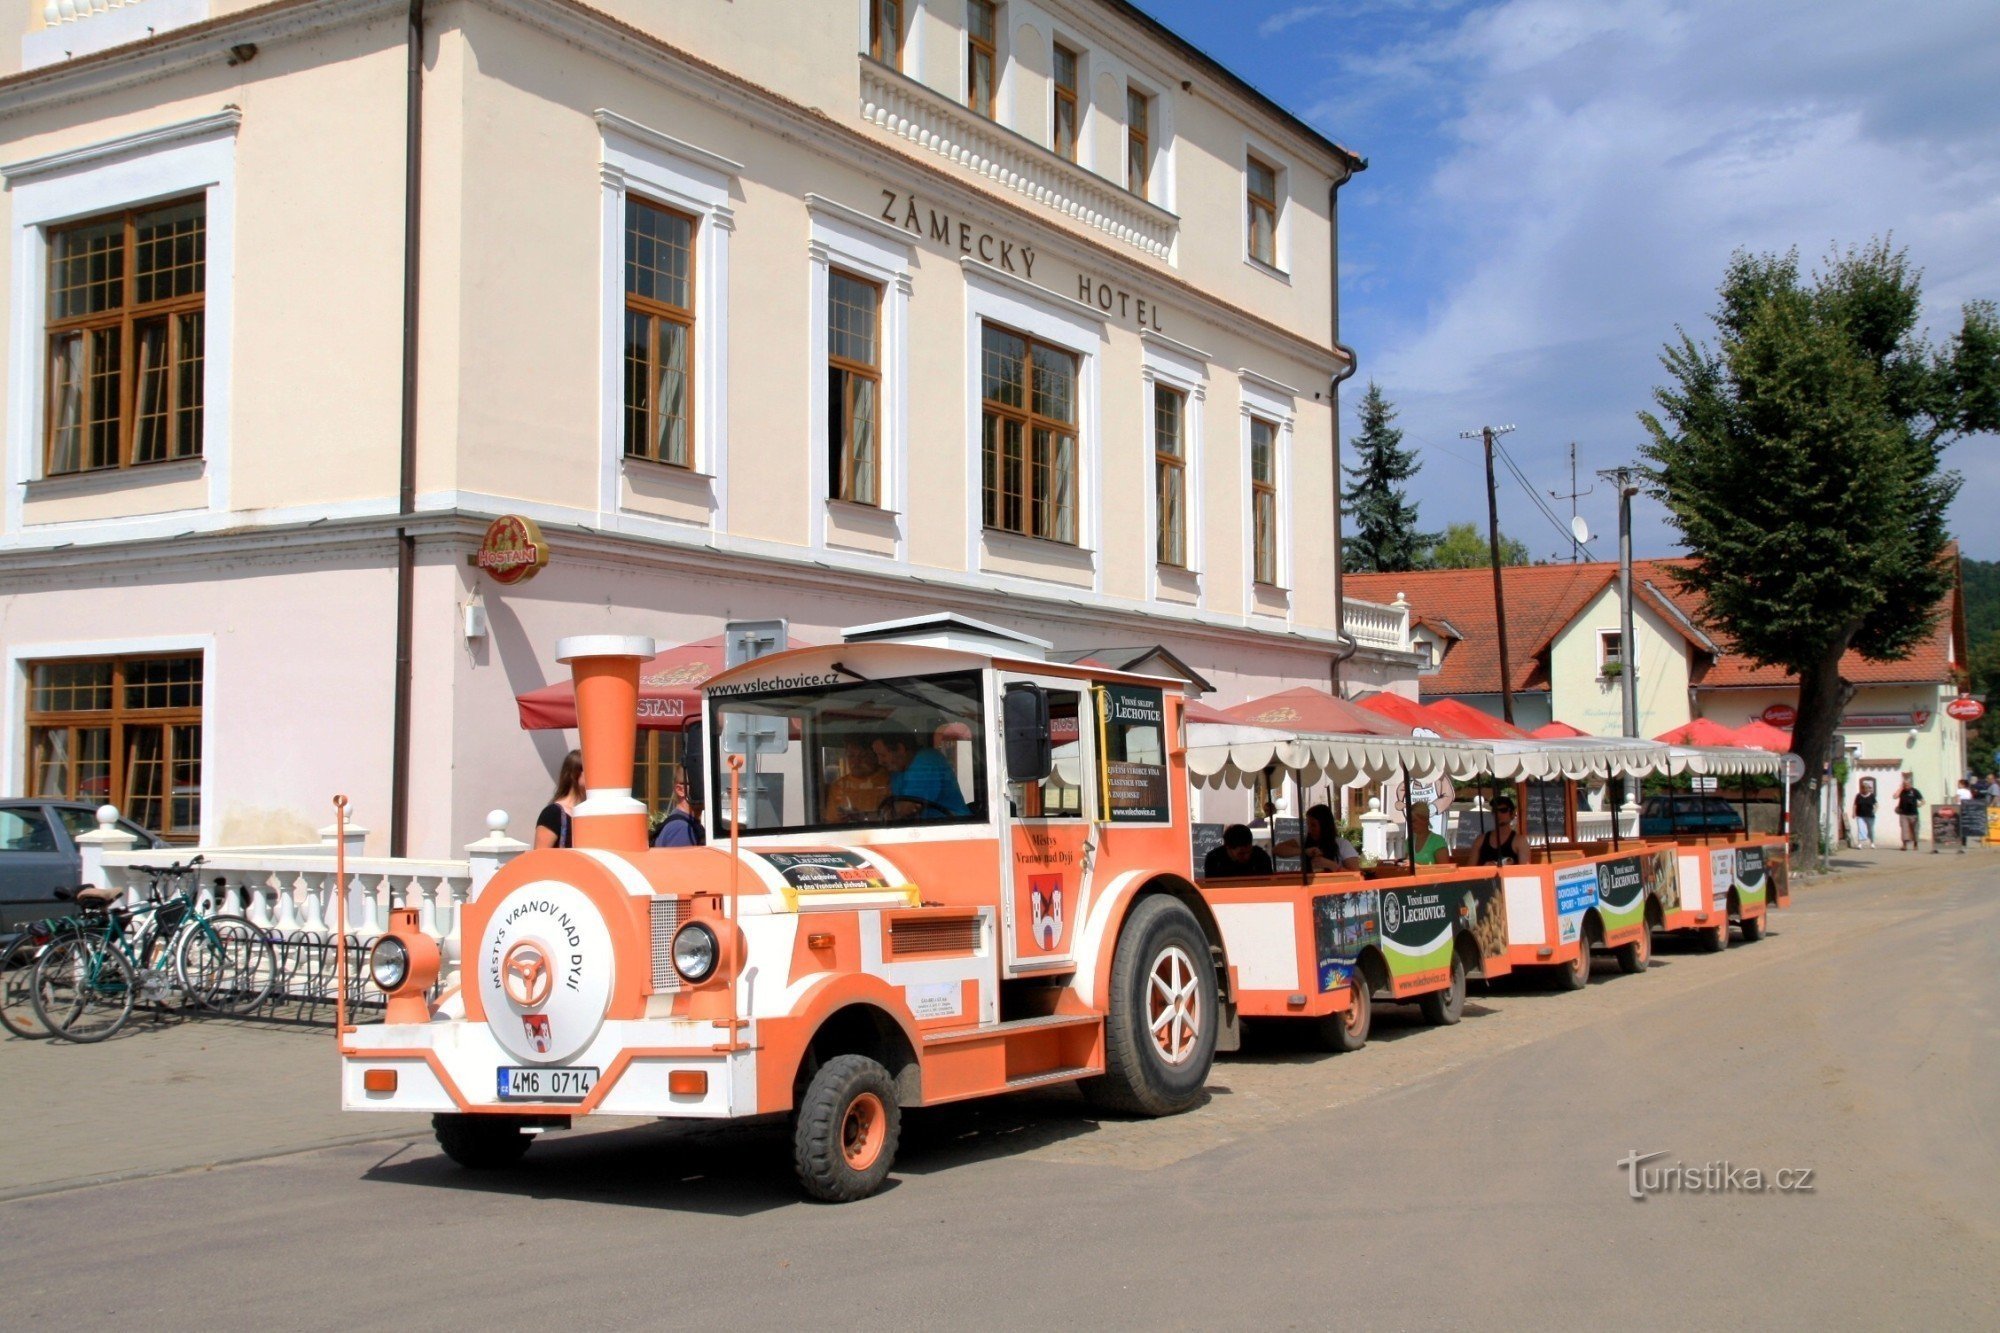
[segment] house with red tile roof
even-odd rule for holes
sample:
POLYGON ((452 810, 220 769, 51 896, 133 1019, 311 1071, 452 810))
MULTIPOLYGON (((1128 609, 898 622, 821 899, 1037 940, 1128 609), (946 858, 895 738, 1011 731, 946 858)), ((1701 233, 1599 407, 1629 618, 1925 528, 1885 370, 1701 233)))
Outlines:
MULTIPOLYGON (((1515 724, 1531 730, 1558 720, 1592 734, 1619 735, 1625 671, 1635 665, 1641 736, 1655 736, 1703 717, 1735 729, 1755 718, 1781 722, 1796 700, 1796 680, 1780 668, 1763 666, 1734 651, 1725 633, 1706 622, 1702 598, 1683 589, 1674 576, 1685 560, 1634 561, 1634 651, 1628 654, 1620 637, 1617 565, 1612 562, 1512 567, 1503 572, 1515 724)), ((1842 676, 1858 687, 1841 723, 1850 769, 1844 809, 1860 776, 1871 775, 1886 795, 1908 772, 1927 797, 1949 796, 1965 764, 1965 727, 1943 711, 1964 681, 1965 615, 1962 591, 1955 576, 1929 636, 1903 661, 1875 663, 1851 651, 1842 661, 1842 676)), ((1346 575, 1348 593, 1373 602, 1408 605, 1416 651, 1425 659, 1417 681, 1424 704, 1448 698, 1501 715, 1501 678, 1491 571, 1478 569, 1346 575)))

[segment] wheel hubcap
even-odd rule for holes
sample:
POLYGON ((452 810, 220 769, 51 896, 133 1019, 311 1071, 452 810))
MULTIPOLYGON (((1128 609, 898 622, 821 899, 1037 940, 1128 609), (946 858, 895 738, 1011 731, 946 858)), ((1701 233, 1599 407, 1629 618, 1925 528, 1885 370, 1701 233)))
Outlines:
POLYGON ((1149 1030, 1159 1053, 1168 1064, 1180 1065, 1192 1058, 1200 1037, 1202 1016, 1198 974, 1192 959, 1180 946, 1170 946, 1157 957, 1149 976, 1148 995, 1149 1030))
POLYGON ((880 1099, 874 1093, 863 1093, 849 1105, 841 1126, 842 1152, 849 1166, 856 1170, 865 1170, 872 1165, 880 1153, 886 1130, 886 1112, 880 1099))

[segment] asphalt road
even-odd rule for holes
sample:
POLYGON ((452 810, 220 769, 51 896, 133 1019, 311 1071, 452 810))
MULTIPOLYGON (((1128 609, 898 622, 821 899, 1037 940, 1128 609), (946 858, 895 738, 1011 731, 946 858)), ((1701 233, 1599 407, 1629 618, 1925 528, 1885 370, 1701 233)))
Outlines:
MULTIPOLYGON (((1218 1063, 1208 1105, 1169 1122, 1095 1122, 1071 1096, 1024 1097, 908 1116, 900 1171, 878 1198, 839 1208, 798 1201, 781 1133, 757 1128, 685 1133, 649 1124, 547 1138, 518 1169, 481 1177, 457 1171, 422 1138, 358 1143, 0 1201, 0 1280, 11 1325, 194 1327, 638 1327, 712 1320, 755 1327, 1080 1325, 1118 1327, 1531 1324, 1990 1326, 2000 1303, 2000 1020, 2000 852, 1878 859, 1875 866, 1802 891, 1766 940, 1717 957, 1665 950, 1650 974, 1627 979, 1605 963, 1580 995, 1503 983, 1453 1029, 1430 1029, 1390 1008, 1367 1051, 1327 1058, 1278 1040, 1218 1063), (1646 1171, 1680 1164, 1811 1172, 1810 1190, 1631 1194, 1627 1154, 1658 1152, 1646 1171)), ((106 1135, 148 1111, 131 1104, 97 1120, 106 1135)))

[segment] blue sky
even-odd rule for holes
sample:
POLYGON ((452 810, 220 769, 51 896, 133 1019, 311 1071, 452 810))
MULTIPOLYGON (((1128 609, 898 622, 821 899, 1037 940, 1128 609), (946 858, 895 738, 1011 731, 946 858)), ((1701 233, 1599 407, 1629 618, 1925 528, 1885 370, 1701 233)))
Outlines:
MULTIPOLYGON (((1503 443, 1526 477, 1567 523, 1568 452, 1575 440, 1582 488, 1594 469, 1634 460, 1643 432, 1635 417, 1662 378, 1656 355, 1677 324, 1706 337, 1715 286, 1733 249, 1799 250, 1806 261, 1889 232, 1925 273, 1926 316, 1935 338, 1950 337, 1964 300, 2000 297, 2000 11, 1991 0, 1488 0, 1350 0, 1339 4, 1284 0, 1138 0, 1147 10, 1322 131, 1370 159, 1370 168, 1341 192, 1343 336, 1361 355, 1361 375, 1343 396, 1344 430, 1351 436, 1358 384, 1379 380, 1425 464, 1412 486, 1426 527, 1485 518, 1478 444, 1457 436, 1484 423, 1519 425, 1503 443)), ((2000 440, 1959 442, 1947 461, 1966 478, 1952 518, 1967 555, 2000 559, 2000 440)), ((1501 524, 1541 558, 1568 553, 1567 538, 1502 470, 1501 524)), ((1599 558, 1615 557, 1615 503, 1603 483, 1579 502, 1599 558)), ((1674 536, 1654 501, 1635 504, 1635 542, 1641 556, 1671 554, 1674 536)))

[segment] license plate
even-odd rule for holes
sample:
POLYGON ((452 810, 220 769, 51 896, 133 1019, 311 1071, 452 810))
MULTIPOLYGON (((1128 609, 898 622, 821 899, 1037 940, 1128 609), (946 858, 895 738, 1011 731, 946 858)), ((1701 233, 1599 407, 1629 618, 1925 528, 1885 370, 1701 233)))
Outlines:
POLYGON ((583 1100, 591 1093, 599 1074, 598 1068, 499 1067, 497 1071, 497 1091, 500 1099, 550 1102, 583 1100))

